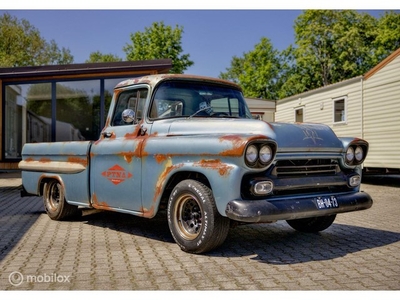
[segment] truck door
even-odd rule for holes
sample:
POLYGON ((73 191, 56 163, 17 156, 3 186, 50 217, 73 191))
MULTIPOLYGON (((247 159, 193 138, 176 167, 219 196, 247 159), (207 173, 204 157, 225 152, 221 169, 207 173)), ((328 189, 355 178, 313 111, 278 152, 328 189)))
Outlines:
POLYGON ((141 129, 140 125, 144 107, 148 91, 146 87, 138 88, 121 91, 113 100, 108 117, 109 121, 106 125, 102 132, 102 137, 97 142, 93 144, 91 154, 91 200, 93 207, 101 209, 116 210, 126 210, 140 214, 142 205, 141 193, 142 175, 142 164, 141 159, 142 147, 146 138, 141 133, 141 129), (122 112, 128 108, 131 113, 130 120, 126 121, 122 118, 122 112))

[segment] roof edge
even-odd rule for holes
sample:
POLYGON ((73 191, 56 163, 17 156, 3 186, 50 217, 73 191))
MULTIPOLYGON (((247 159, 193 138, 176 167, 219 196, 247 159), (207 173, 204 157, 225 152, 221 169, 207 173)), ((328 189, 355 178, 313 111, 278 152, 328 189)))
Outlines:
POLYGON ((360 75, 360 76, 355 77, 345 80, 335 83, 325 86, 314 89, 298 94, 294 95, 284 98, 276 100, 278 104, 278 102, 288 101, 312 95, 316 93, 321 93, 319 92, 325 91, 349 84, 351 84, 358 81, 363 79, 364 75, 360 75))
POLYGON ((399 48, 393 52, 387 57, 374 67, 370 70, 364 74, 364 79, 366 80, 371 77, 376 73, 383 68, 400 55, 400 48, 399 48))
POLYGON ((34 66, 22 67, 0 68, 0 78, 11 77, 15 78, 22 77, 33 77, 39 75, 45 75, 83 73, 90 73, 106 71, 117 71, 133 69, 155 69, 159 70, 170 69, 172 66, 172 59, 158 59, 156 60, 128 61, 114 62, 88 63, 57 65, 34 66))

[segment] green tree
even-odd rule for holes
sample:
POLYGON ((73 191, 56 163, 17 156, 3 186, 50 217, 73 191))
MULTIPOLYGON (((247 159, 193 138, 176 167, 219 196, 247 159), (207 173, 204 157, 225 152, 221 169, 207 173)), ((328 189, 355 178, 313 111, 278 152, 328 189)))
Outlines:
POLYGON ((400 14, 392 11, 389 11, 379 18, 376 29, 376 37, 373 43, 373 46, 375 50, 375 63, 379 62, 385 58, 394 51, 400 47, 400 14))
POLYGON ((103 54, 99 51, 97 51, 90 53, 89 59, 84 62, 89 63, 108 62, 116 62, 121 61, 123 60, 119 57, 115 55, 111 54, 103 54))
POLYGON ((309 90, 324 86, 361 75, 369 70, 395 50, 400 47, 400 14, 393 12, 387 12, 378 19, 368 14, 349 10, 307 10, 296 19, 294 27, 296 47, 292 47, 291 56, 286 56, 292 63, 292 69, 286 70, 285 79, 279 93, 280 97, 284 97, 309 90))
POLYGON ((301 76, 313 76, 308 81, 304 89, 311 89, 330 84, 345 79, 360 75, 368 70, 371 66, 371 45, 375 38, 374 28, 376 27, 377 21, 375 18, 368 14, 347 10, 343 11, 333 10, 307 10, 295 21, 295 41, 298 46, 294 53, 297 65, 302 72, 301 76))
POLYGON ((48 42, 43 38, 41 37, 40 32, 25 19, 19 20, 7 13, 4 13, 0 18, 0 67, 10 67, 33 66, 60 64, 68 64, 73 62, 73 57, 68 49, 64 48, 60 49, 54 40, 48 42))
POLYGON ((280 52, 273 48, 271 41, 267 38, 263 37, 258 44, 255 45, 254 50, 244 53, 242 58, 234 56, 231 62, 231 67, 224 73, 220 73, 219 78, 230 80, 240 84, 246 97, 250 97, 268 99, 276 99, 278 95, 279 85, 278 80, 281 68, 279 53, 280 52))
POLYGON ((183 31, 183 28, 176 25, 174 29, 170 26, 166 26, 163 22, 154 22, 151 27, 146 27, 144 32, 137 32, 130 35, 131 43, 126 45, 123 49, 126 54, 127 60, 141 60, 162 59, 166 59, 168 58, 172 60, 173 65, 170 71, 172 73, 182 73, 189 67, 193 65, 193 61, 189 60, 190 54, 182 54, 183 50, 181 44, 181 39, 183 31))

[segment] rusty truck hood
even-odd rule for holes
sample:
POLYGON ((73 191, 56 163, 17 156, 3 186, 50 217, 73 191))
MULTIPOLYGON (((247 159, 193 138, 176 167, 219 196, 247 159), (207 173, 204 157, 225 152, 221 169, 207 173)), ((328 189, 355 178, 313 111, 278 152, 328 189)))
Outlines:
POLYGON ((262 136, 276 141, 278 145, 278 152, 299 151, 328 151, 341 152, 344 146, 329 126, 321 124, 315 124, 303 123, 299 124, 285 123, 268 123, 263 121, 248 119, 235 119, 223 118, 219 119, 211 118, 194 118, 190 119, 177 119, 163 120, 160 124, 153 123, 153 132, 157 131, 158 134, 170 136, 180 136, 207 135, 211 136, 234 135, 252 136, 253 135, 262 136))

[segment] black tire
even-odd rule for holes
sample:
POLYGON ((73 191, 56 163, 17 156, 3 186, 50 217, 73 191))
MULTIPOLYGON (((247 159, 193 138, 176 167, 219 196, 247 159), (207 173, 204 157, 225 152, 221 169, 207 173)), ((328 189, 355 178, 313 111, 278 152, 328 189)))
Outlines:
POLYGON ((168 222, 171 233, 175 241, 183 251, 191 253, 203 253, 211 250, 221 245, 225 240, 229 231, 230 220, 228 218, 221 216, 217 210, 211 189, 199 182, 194 180, 184 180, 175 186, 172 192, 168 203, 167 214, 168 222))
POLYGON ((325 230, 326 229, 332 225, 336 217, 336 214, 332 215, 326 216, 307 218, 302 219, 286 220, 286 221, 292 228, 296 230, 301 232, 314 233, 325 230))
POLYGON ((44 184, 43 195, 43 199, 45 210, 49 217, 53 220, 65 220, 77 216, 79 211, 77 206, 71 205, 66 202, 62 185, 56 180, 50 180, 44 184))

